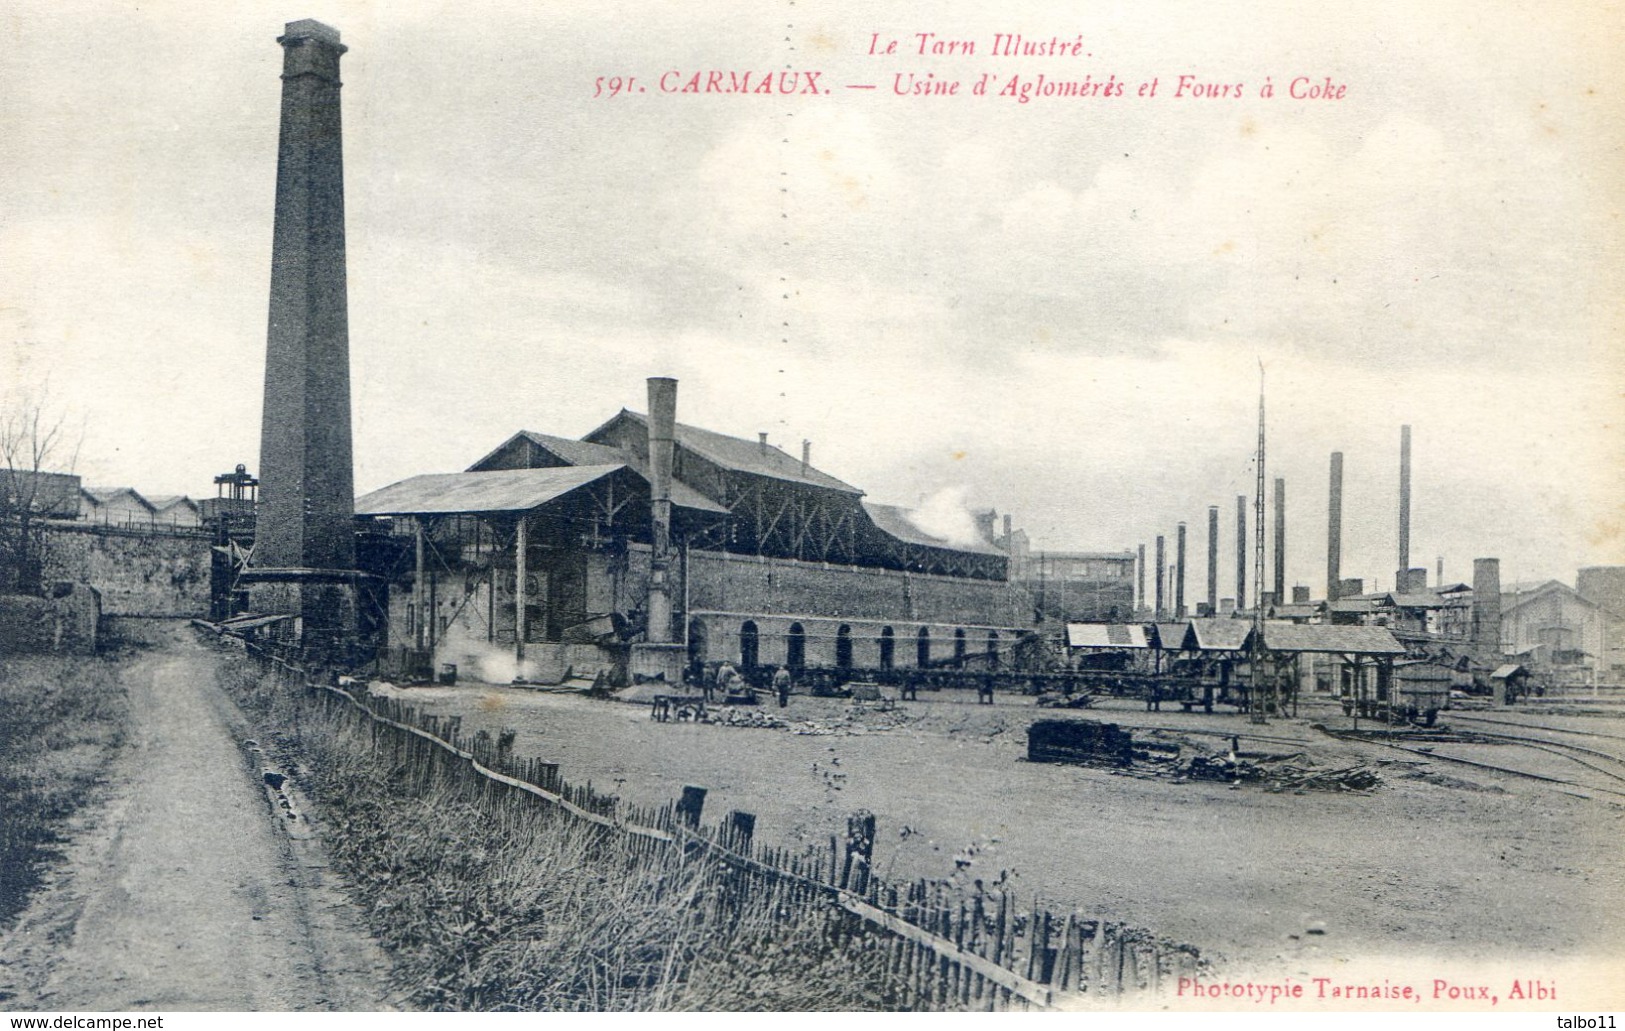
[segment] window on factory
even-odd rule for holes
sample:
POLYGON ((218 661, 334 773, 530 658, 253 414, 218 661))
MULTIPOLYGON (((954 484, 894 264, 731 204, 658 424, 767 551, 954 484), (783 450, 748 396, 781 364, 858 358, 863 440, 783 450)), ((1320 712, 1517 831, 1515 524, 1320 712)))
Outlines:
POLYGON ((879 664, 882 669, 893 669, 894 663, 895 634, 892 627, 886 626, 881 631, 879 638, 879 664))
POLYGON ((930 662, 931 639, 929 629, 922 626, 918 631, 916 649, 917 649, 916 662, 917 667, 924 668, 928 666, 930 662))
POLYGON ((759 664, 759 634, 757 624, 753 621, 747 621, 741 626, 740 637, 740 660, 741 666, 747 669, 753 669, 759 664))
POLYGON ((853 650, 850 626, 843 624, 838 628, 835 646, 835 663, 837 668, 846 669, 851 667, 853 663, 853 650))
POLYGON ((802 669, 805 665, 805 632, 801 623, 792 623, 788 629, 786 660, 786 665, 792 669, 802 669))

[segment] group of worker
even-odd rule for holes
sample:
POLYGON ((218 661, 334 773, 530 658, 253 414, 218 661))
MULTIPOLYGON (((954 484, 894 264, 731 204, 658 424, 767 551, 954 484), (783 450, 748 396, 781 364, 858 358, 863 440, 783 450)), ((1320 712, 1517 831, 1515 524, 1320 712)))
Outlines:
MULTIPOLYGON (((706 701, 712 701, 718 693, 725 699, 731 694, 741 694, 751 690, 750 685, 731 662, 723 661, 713 673, 702 672, 700 676, 706 701)), ((772 674, 770 682, 780 708, 786 708, 793 684, 791 673, 787 667, 778 667, 772 674)))

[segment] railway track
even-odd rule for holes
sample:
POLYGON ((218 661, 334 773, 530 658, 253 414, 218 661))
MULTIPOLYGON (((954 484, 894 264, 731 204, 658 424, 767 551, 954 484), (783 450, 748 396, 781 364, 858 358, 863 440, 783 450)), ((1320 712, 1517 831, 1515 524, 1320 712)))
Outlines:
POLYGON ((1573 753, 1599 757, 1625 768, 1625 758, 1582 746, 1514 735, 1473 731, 1473 739, 1457 742, 1437 741, 1425 747, 1385 739, 1376 735, 1366 736, 1343 732, 1327 731, 1333 736, 1346 740, 1357 740, 1414 754, 1424 758, 1450 762, 1545 783, 1576 797, 1593 798, 1587 792, 1604 794, 1625 799, 1625 773, 1610 770, 1573 753), (1548 753, 1597 773, 1620 787, 1612 787, 1451 754, 1438 749, 1453 743, 1465 745, 1503 743, 1509 746, 1548 753))

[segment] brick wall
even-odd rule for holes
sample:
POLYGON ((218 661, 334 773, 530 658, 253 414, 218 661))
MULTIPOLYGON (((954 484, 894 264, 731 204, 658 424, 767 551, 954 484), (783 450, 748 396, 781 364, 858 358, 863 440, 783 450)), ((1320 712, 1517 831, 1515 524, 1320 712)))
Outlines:
POLYGON ((207 617, 210 607, 211 539, 205 533, 154 533, 99 527, 53 524, 49 527, 44 579, 87 583, 100 593, 104 616, 174 617, 207 617))

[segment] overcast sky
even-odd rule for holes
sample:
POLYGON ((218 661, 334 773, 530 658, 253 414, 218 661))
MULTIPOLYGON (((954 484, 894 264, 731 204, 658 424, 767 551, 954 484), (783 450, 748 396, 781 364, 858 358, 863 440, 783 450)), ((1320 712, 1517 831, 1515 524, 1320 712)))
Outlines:
POLYGON ((519 428, 577 436, 643 399, 645 376, 679 377, 679 420, 796 449, 811 438, 815 463, 884 503, 995 506, 1049 549, 1129 549, 1190 523, 1189 598, 1204 594, 1207 505, 1221 505, 1221 594, 1232 588, 1235 495, 1253 492, 1258 363, 1268 370, 1270 475, 1287 479, 1289 580, 1324 590, 1328 453, 1346 453, 1344 574, 1393 586, 1400 426, 1414 426, 1413 562, 1467 580, 1474 556, 1500 556, 1505 580, 1573 576, 1577 565, 1625 562, 1621 358, 1622 43, 1616 10, 1503 3, 1215 4, 1207 2, 891 5, 780 0, 696 5, 704 14, 614 2, 485 5, 339 2, 20 3, 5 15, 0 67, 0 372, 13 386, 41 383, 86 427, 77 470, 89 483, 199 496, 238 461, 257 468, 283 22, 313 16, 341 30, 357 489, 466 466, 519 428), (663 73, 780 70, 819 70, 817 96, 682 96, 659 91, 663 73), (1123 97, 1014 99, 967 93, 982 74, 1031 80, 1122 81, 1123 97), (1085 41, 1085 56, 1002 57, 989 52, 994 33, 1085 41), (955 97, 895 96, 895 74, 962 82, 955 97), (1179 75, 1241 86, 1242 99, 1174 97, 1179 75), (1298 75, 1346 86, 1342 100, 1294 100, 1286 94, 1298 75), (919 55, 918 32, 976 43, 976 55, 919 55), (648 92, 593 99, 596 78, 618 73, 648 92), (869 56, 872 32, 900 41, 897 55, 869 56))

